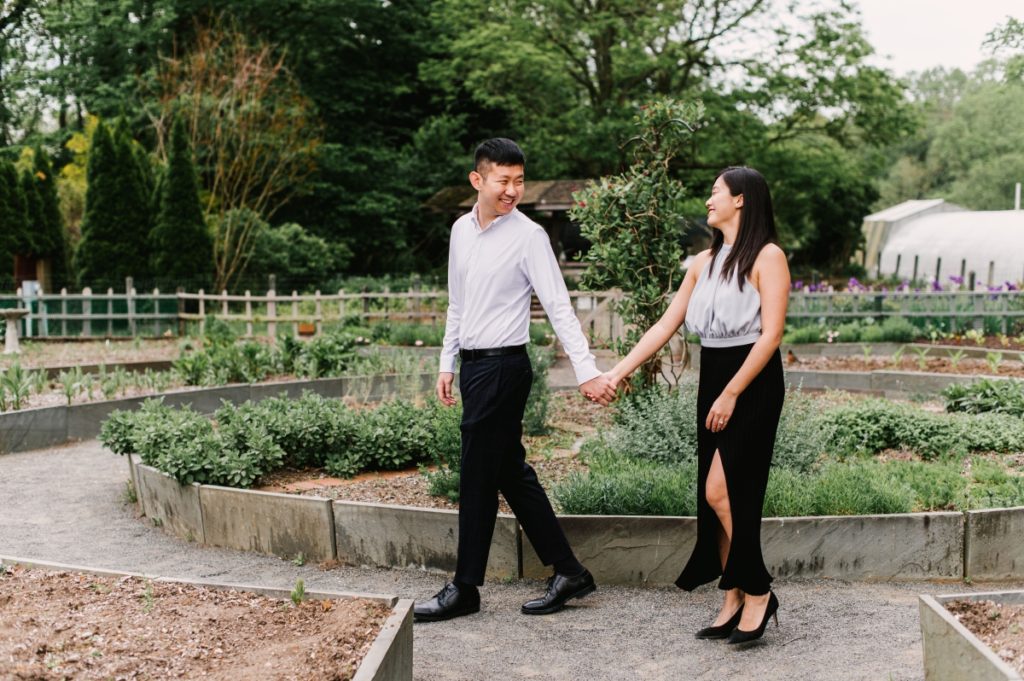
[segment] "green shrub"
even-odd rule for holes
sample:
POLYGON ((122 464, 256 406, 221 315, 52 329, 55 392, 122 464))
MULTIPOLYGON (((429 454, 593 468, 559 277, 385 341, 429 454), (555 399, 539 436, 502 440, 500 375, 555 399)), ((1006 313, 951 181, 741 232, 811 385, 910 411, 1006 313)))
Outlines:
POLYGON ((841 325, 836 328, 837 335, 836 342, 856 342, 861 339, 862 327, 859 322, 853 321, 841 325))
POLYGON ((873 454, 890 448, 911 450, 927 459, 945 455, 961 455, 971 451, 1011 452, 1024 450, 1024 422, 1016 418, 999 414, 964 415, 960 414, 935 414, 914 406, 899 404, 877 398, 842 406, 829 411, 825 420, 836 428, 831 444, 834 453, 840 456, 856 454, 873 454))
POLYGON ((459 492, 461 465, 461 432, 460 427, 462 411, 461 403, 449 408, 436 400, 431 400, 426 407, 426 413, 432 438, 430 449, 430 457, 437 470, 429 470, 423 465, 420 470, 428 482, 428 490, 431 495, 445 497, 454 502, 459 501, 459 492))
POLYGON ((413 346, 420 345, 425 346, 438 347, 442 345, 445 328, 441 325, 406 324, 392 325, 388 340, 392 345, 407 346, 413 346))
POLYGON ((789 344, 814 343, 823 341, 825 331, 824 328, 818 325, 807 325, 790 329, 784 333, 783 342, 789 344))
POLYGON ((556 336, 551 326, 548 322, 531 322, 529 328, 530 344, 537 346, 551 346, 556 336))
POLYGON ((1001 464, 991 461, 976 457, 971 461, 971 480, 967 490, 968 500, 967 505, 971 509, 1024 506, 1024 477, 1009 474, 1001 464))
POLYGON ((954 384, 947 387, 942 394, 944 396, 946 412, 986 413, 987 412, 1009 414, 1017 416, 1024 416, 1024 381, 981 379, 970 384, 954 384))
POLYGON ((586 473, 574 473, 553 488, 553 497, 563 512, 570 514, 621 515, 664 515, 671 516, 694 515, 696 511, 696 466, 691 462, 670 464, 604 455, 590 459, 591 470, 586 473))
POLYGON ((554 354, 552 350, 531 345, 527 346, 533 373, 533 377, 523 419, 524 433, 528 435, 542 435, 548 433, 547 416, 550 398, 550 390, 547 379, 549 369, 554 359, 554 354))
MULTIPOLYGON (((888 317, 881 323, 880 327, 882 338, 879 340, 891 342, 910 342, 920 337, 923 333, 908 320, 902 317, 888 317)), ((874 340, 866 338, 861 338, 867 342, 875 342, 874 340)))

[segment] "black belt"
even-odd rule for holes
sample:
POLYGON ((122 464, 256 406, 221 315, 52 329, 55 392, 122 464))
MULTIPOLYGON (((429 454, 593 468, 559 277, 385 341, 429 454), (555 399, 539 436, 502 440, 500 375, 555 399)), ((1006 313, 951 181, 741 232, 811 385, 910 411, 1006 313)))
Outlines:
POLYGON ((526 345, 500 347, 496 348, 472 349, 460 349, 460 355, 463 362, 472 361, 484 358, 520 354, 526 354, 526 345))

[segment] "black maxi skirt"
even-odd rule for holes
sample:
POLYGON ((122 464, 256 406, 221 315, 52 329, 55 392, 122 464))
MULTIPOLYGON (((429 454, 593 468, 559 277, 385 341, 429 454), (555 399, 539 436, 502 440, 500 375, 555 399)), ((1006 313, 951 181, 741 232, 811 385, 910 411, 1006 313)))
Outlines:
POLYGON ((697 541, 692 554, 676 583, 682 589, 691 590, 720 576, 719 589, 726 590, 736 588, 753 595, 763 595, 769 591, 772 578, 763 561, 760 542, 762 510, 777 429, 785 394, 781 355, 777 350, 759 374, 738 397, 734 412, 725 428, 716 434, 705 427, 706 418, 714 402, 738 371, 752 348, 753 344, 733 347, 701 349, 697 408, 698 436, 697 541), (721 526, 717 516, 706 500, 706 483, 716 449, 720 455, 726 481, 732 517, 733 535, 724 570, 719 555, 718 536, 721 526))

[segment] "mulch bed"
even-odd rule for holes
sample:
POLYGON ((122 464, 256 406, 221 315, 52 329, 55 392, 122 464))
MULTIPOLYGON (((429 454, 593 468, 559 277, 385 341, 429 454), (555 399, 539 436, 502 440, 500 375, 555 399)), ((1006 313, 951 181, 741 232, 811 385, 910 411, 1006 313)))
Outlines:
POLYGON ((297 607, 288 599, 277 599, 246 592, 216 590, 190 585, 153 582, 135 577, 107 577, 67 572, 54 572, 16 567, 12 570, 0 568, 0 677, 7 679, 100 679, 205 678, 225 681, 250 678, 269 679, 350 680, 391 611, 383 603, 366 600, 301 601, 297 607))
MULTIPOLYGON (((953 345, 965 347, 980 347, 992 350, 1001 351, 1024 351, 1024 343, 1019 342, 1016 337, 1006 337, 1006 344, 997 336, 984 336, 980 345, 976 340, 964 337, 943 338, 930 343, 934 345, 953 345)), ((927 341, 917 341, 920 342, 929 342, 927 341)))
POLYGON ((990 600, 982 601, 957 600, 945 603, 945 607, 969 630, 1019 673, 1024 674, 1024 605, 1012 605, 1000 604, 990 600))
POLYGON ((28 340, 21 340, 22 353, 17 356, 0 357, 0 368, 5 368, 17 362, 24 368, 32 368, 97 364, 104 363, 110 364, 126 362, 156 361, 175 360, 180 355, 179 346, 180 339, 175 338, 164 340, 104 340, 73 342, 47 342, 28 340))
POLYGON ((1010 357, 1006 352, 998 366, 998 370, 994 372, 985 359, 963 358, 956 366, 946 357, 926 357, 923 369, 915 353, 908 350, 897 363, 890 357, 801 357, 798 349, 794 349, 786 359, 787 368, 795 370, 866 372, 881 370, 893 370, 915 372, 966 375, 979 375, 1024 378, 1024 364, 1016 357, 1010 357))

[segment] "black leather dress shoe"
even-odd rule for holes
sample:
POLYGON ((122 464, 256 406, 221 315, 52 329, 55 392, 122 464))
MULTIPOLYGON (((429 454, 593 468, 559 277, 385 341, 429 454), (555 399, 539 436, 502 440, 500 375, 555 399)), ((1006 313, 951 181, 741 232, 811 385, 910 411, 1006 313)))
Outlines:
POLYGON ((422 603, 417 603, 414 607, 414 621, 418 622, 439 621, 479 612, 480 608, 480 601, 479 592, 476 587, 460 587, 449 581, 434 597, 422 603))
POLYGON ((589 571, 585 569, 578 575, 570 577, 562 574, 556 574, 549 578, 545 595, 538 599, 532 600, 524 604, 521 609, 521 613, 533 615, 554 613, 562 609, 567 601, 574 598, 581 598, 595 591, 596 585, 593 577, 589 571))

